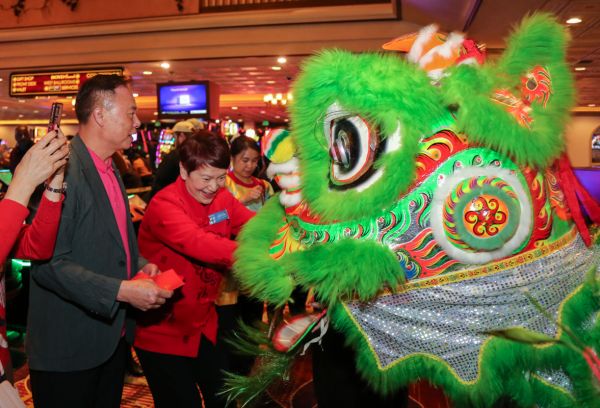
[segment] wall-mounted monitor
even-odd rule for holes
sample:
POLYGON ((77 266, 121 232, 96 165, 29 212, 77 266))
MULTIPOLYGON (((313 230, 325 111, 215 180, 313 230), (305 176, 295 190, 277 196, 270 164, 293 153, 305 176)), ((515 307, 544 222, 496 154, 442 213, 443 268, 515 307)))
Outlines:
POLYGON ((163 119, 172 118, 183 119, 195 117, 209 119, 218 118, 219 112, 219 92, 218 87, 214 83, 207 81, 192 81, 188 82, 173 82, 157 84, 158 119, 163 119))

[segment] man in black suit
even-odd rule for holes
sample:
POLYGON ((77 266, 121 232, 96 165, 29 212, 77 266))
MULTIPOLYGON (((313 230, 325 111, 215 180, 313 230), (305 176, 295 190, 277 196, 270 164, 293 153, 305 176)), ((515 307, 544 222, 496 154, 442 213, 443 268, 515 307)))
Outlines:
POLYGON ((111 158, 115 150, 130 148, 132 135, 140 124, 136 111, 135 101, 125 79, 115 75, 99 75, 84 83, 77 97, 76 112, 80 126, 79 133, 71 142, 71 153, 66 175, 67 191, 53 258, 49 262, 33 265, 26 348, 28 355, 35 408, 53 407, 120 407, 127 348, 133 337, 134 321, 125 314, 130 306, 144 311, 161 306, 173 293, 157 287, 151 279, 130 280, 138 271, 138 267, 150 276, 159 273, 158 268, 139 257, 123 184, 111 158))

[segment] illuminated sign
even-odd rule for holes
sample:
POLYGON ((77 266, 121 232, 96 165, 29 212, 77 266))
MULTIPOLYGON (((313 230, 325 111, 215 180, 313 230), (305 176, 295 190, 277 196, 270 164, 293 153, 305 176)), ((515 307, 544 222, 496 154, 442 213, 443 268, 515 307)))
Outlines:
POLYGON ((96 75, 101 74, 107 75, 110 74, 123 75, 123 68, 109 68, 105 69, 68 71, 29 73, 10 73, 10 97, 45 96, 76 95, 80 86, 86 81, 96 75))

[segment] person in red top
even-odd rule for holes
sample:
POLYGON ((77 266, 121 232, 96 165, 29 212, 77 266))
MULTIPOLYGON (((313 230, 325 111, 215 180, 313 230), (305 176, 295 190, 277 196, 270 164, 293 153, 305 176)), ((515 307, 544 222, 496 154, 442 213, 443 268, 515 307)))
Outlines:
MULTIPOLYGON (((0 205, 0 264, 4 264, 9 254, 19 258, 38 260, 51 258, 53 252, 61 213, 64 171, 64 167, 67 161, 68 148, 66 139, 61 130, 50 132, 28 150, 16 168, 12 181, 0 205), (49 181, 42 197, 38 211, 31 226, 23 223, 29 214, 27 204, 36 187, 45 181, 49 181)), ((12 380, 10 359, 6 339, 4 274, 2 274, 0 285, 0 377, 12 380)))
POLYGON ((156 194, 148 206, 140 228, 138 240, 141 254, 158 265, 161 270, 174 269, 186 283, 162 309, 146 313, 138 319, 134 344, 157 407, 202 407, 199 386, 206 408, 225 407, 225 400, 217 395, 223 383, 222 369, 227 369, 227 355, 217 343, 218 321, 215 304, 223 274, 232 266, 232 256, 237 244, 231 239, 254 214, 243 206, 224 186, 230 159, 227 143, 222 138, 202 129, 186 140, 180 149, 180 175, 176 181, 156 194))

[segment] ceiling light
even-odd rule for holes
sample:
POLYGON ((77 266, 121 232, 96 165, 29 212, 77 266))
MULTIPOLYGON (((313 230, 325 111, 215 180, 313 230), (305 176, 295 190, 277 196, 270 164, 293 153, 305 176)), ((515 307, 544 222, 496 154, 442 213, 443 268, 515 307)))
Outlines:
POLYGON ((170 64, 167 62, 163 62, 159 65, 163 68, 166 69, 170 68, 170 64))
POLYGON ((282 57, 284 56, 277 58, 277 62, 280 64, 285 64, 287 61, 286 57, 282 57))
POLYGON ((285 118, 287 119, 284 119, 284 122, 289 122, 289 119, 285 118))
POLYGON ((239 122, 243 122, 243 119, 239 118, 241 119, 236 120, 239 122))
POLYGON ((142 74, 145 75, 152 75, 152 71, 143 71, 142 74))
POLYGON ((74 100, 73 98, 71 101, 72 106, 75 106, 76 102, 75 98, 74 100))
POLYGON ((280 119, 282 117, 278 115, 275 116, 276 119, 280 119))
POLYGON ((238 107, 236 106, 232 106, 231 109, 234 110, 238 110, 238 107))
POLYGON ((578 17, 573 17, 566 20, 567 25, 568 24, 578 24, 582 22, 582 19, 578 17))
POLYGON ((158 112, 153 112, 153 115, 156 116, 158 115, 158 112))
POLYGON ((586 67, 575 67, 574 70, 577 71, 585 71, 586 69, 586 67))
POLYGON ((133 97, 136 98, 140 95, 137 93, 133 93, 133 97))
POLYGON ((7 110, 8 108, 8 106, 2 106, 3 111, 4 110, 7 110))
POLYGON ((275 81, 274 80, 270 80, 265 82, 268 84, 275 84, 275 81))
POLYGON ((216 118, 215 123, 219 124, 217 123, 220 123, 220 121, 221 120, 217 119, 216 118))
POLYGON ((39 110, 34 110, 33 113, 39 113, 39 110))
POLYGON ((18 117, 21 118, 24 116, 23 114, 19 114, 18 117))
POLYGON ((20 103, 24 103, 27 102, 23 99, 19 99, 18 102, 20 103))
POLYGON ((3 80, 3 78, 0 78, 0 82, 4 81, 3 80))
POLYGON ((267 112, 263 110, 262 111, 261 109, 260 114, 264 114, 267 112))
POLYGON ((591 107, 595 107, 596 105, 597 104, 591 103, 586 106, 591 107))
POLYGON ((282 67, 278 66, 272 66, 271 69, 275 71, 278 71, 282 69, 282 67))

